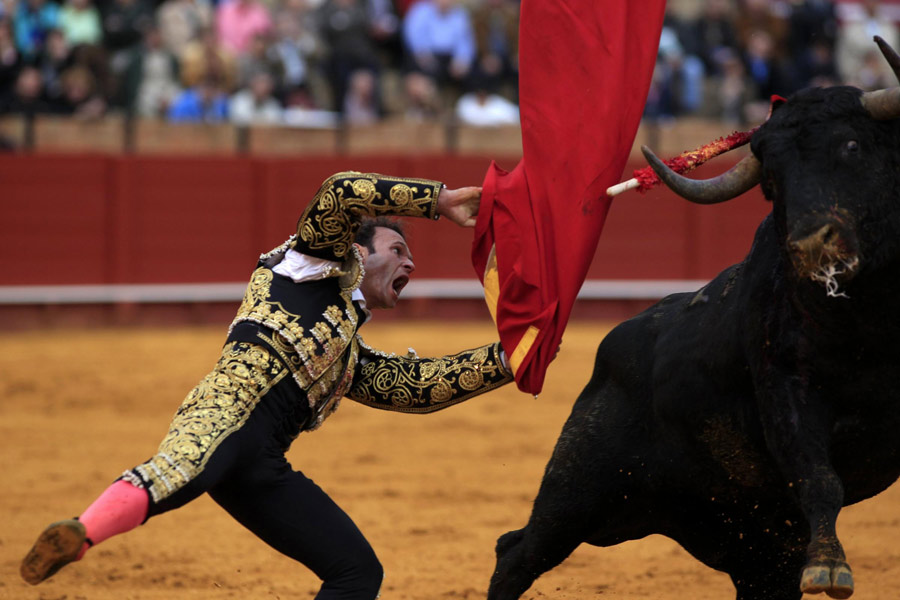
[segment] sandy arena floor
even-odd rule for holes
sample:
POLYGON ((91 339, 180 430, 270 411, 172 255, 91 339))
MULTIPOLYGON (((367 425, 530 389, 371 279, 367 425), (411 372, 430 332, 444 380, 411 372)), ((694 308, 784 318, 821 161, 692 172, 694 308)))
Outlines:
MULTIPOLYGON (((182 398, 214 363, 225 334, 223 329, 156 330, 44 331, 0 336, 0 517, 0 598, 40 600, 209 599, 267 599, 312 598, 319 583, 313 574, 253 538, 205 496, 183 509, 158 517, 130 534, 109 540, 44 584, 33 588, 19 580, 17 565, 39 531, 49 522, 78 514, 121 471, 151 456, 182 398)), ((484 598, 494 563, 493 546, 498 535, 525 524, 545 465, 576 395, 589 377, 595 348, 607 329, 600 324, 572 324, 538 401, 509 387, 433 415, 415 416, 377 411, 346 401, 319 431, 301 436, 288 455, 294 466, 313 478, 353 517, 374 546, 387 572, 382 597, 388 600, 443 600, 484 598)), ((729 578, 700 564, 669 539, 656 536, 607 549, 582 546, 561 566, 542 577, 523 598, 583 599, 599 597, 694 600, 735 598, 729 578)), ((895 486, 877 498, 843 511, 838 528, 856 577, 856 600, 897 598, 900 581, 900 487, 895 486)), ((442 354, 488 342, 493 336, 491 324, 369 325, 363 330, 370 345, 401 352, 411 345, 422 355, 442 354)))

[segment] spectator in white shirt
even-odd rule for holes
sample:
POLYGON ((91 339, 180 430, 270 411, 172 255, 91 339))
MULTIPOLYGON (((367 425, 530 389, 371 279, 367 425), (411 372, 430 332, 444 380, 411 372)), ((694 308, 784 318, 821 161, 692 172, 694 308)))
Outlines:
POLYGON ((239 125, 264 124, 276 124, 282 121, 283 112, 282 107, 273 95, 274 87, 274 79, 270 74, 263 72, 258 72, 252 78, 247 88, 241 90, 232 96, 229 105, 229 116, 232 123, 239 125))

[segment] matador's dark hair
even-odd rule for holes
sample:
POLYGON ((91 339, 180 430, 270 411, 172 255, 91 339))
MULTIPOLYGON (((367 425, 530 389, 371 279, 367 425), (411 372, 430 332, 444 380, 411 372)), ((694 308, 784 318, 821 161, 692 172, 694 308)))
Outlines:
POLYGON ((382 227, 393 230, 406 239, 406 235, 402 223, 398 220, 383 216, 377 217, 367 217, 363 218, 355 238, 356 243, 367 248, 371 253, 375 253, 373 241, 375 233, 376 227, 382 227))

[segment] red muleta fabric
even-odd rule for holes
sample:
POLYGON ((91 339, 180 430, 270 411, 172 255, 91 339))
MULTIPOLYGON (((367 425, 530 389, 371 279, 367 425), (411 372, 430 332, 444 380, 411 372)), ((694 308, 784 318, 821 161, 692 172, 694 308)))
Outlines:
POLYGON ((556 354, 573 305, 594 254, 610 203, 604 191, 621 177, 642 115, 657 52, 665 5, 664 0, 522 0, 520 24, 520 104, 524 159, 509 174, 492 163, 486 176, 472 253, 473 266, 485 285, 489 306, 493 287, 497 304, 494 314, 502 344, 510 358, 520 391, 536 394, 541 391, 547 367, 556 354), (484 273, 494 249, 497 268, 486 283, 484 273))

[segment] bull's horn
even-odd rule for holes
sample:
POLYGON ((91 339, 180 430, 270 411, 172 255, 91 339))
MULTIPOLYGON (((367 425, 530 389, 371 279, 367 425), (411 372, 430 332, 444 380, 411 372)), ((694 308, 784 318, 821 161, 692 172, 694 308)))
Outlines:
POLYGON ((890 120, 900 117, 900 87, 888 88, 890 89, 877 90, 863 93, 861 100, 863 106, 872 118, 878 120, 890 120))
MULTIPOLYGON (((900 88, 894 88, 865 92, 860 99, 864 107, 873 118, 879 120, 888 120, 900 117, 900 88)), ((884 57, 891 67, 896 77, 900 80, 900 56, 879 36, 875 36, 874 40, 879 47, 884 57)))
POLYGON ((641 150, 655 172, 666 185, 680 196, 692 202, 700 204, 714 204, 729 200, 747 191, 759 183, 761 175, 761 166, 758 160, 751 154, 743 159, 726 172, 716 177, 705 180, 695 180, 684 177, 676 173, 666 165, 646 146, 642 146, 641 150))
POLYGON ((900 56, 882 37, 875 35, 874 40, 878 46, 887 62, 888 62, 894 73, 896 78, 900 81, 900 56))

